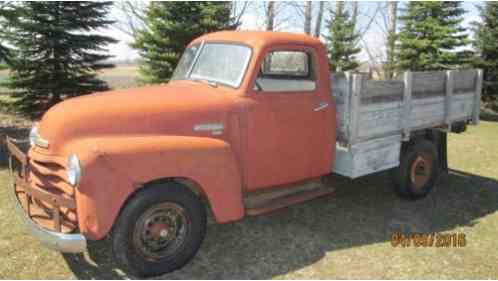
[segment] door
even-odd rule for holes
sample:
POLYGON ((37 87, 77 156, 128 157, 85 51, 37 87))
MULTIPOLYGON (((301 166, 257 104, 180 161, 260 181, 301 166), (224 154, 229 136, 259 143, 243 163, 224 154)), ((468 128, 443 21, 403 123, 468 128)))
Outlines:
POLYGON ((332 124, 330 113, 332 108, 330 100, 319 94, 319 87, 314 63, 316 55, 309 49, 280 50, 270 50, 264 57, 251 97, 253 104, 248 111, 247 124, 246 184, 248 191, 276 185, 284 184, 319 176, 327 172, 324 163, 330 163, 330 155, 323 155, 330 150, 330 132, 332 124))

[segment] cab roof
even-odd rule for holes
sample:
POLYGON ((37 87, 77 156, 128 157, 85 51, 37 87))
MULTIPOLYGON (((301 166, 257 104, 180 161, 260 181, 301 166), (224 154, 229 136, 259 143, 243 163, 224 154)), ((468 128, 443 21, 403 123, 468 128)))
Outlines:
POLYGON ((268 45, 289 44, 303 44, 313 46, 320 45, 322 44, 320 40, 311 36, 303 34, 283 32, 263 31, 222 31, 207 34, 197 38, 191 44, 203 41, 216 41, 237 42, 246 44, 253 47, 263 47, 268 45))

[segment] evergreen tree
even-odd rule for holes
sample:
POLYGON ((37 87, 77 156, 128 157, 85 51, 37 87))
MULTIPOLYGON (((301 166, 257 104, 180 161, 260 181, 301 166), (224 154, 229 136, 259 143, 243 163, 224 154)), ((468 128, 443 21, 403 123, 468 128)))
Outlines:
POLYGON ((16 17, 15 10, 10 2, 0 2, 0 70, 4 68, 4 63, 8 63, 10 60, 10 56, 11 52, 5 43, 9 33, 10 27, 9 29, 8 20, 16 17))
POLYGON ((104 53, 106 44, 116 42, 114 39, 93 33, 96 29, 108 26, 113 22, 106 19, 106 15, 112 2, 82 2, 26 2, 18 3, 15 7, 16 17, 9 17, 8 22, 13 32, 9 32, 8 43, 15 47, 11 49, 12 55, 10 80, 4 85, 13 90, 13 96, 17 98, 14 105, 20 111, 32 117, 38 117, 51 106, 65 98, 87 94, 108 89, 107 83, 96 78, 96 71, 113 66, 102 61, 111 57, 104 53))
POLYGON ((476 49, 477 55, 474 66, 483 69, 484 73, 483 80, 483 98, 498 97, 498 2, 485 2, 484 7, 480 7, 481 22, 477 23, 474 23, 475 38, 474 45, 476 49))
POLYGON ((179 2, 168 1, 164 2, 151 2, 146 12, 146 21, 147 29, 139 31, 132 46, 138 50, 142 58, 140 68, 141 78, 142 82, 149 83, 156 83, 167 82, 170 78, 186 46, 195 38, 206 33, 216 31, 227 29, 232 29, 236 26, 231 25, 230 10, 230 6, 225 2, 179 2))
POLYGON ((356 59, 355 55, 359 53, 361 50, 358 46, 359 35, 355 31, 355 23, 351 20, 348 12, 344 10, 344 1, 336 1, 337 4, 335 14, 331 15, 331 18, 328 23, 329 29, 329 35, 327 38, 328 42, 327 46, 329 58, 329 64, 331 71, 335 72, 352 70, 356 69, 359 65, 356 59))
POLYGON ((6 64, 10 61, 10 52, 8 48, 0 43, 0 70, 7 68, 6 64))
POLYGON ((457 48, 465 46, 470 43, 464 29, 461 25, 465 11, 461 6, 460 2, 433 1, 428 2, 410 1, 407 5, 399 19, 402 23, 402 27, 399 34, 398 55, 398 66, 400 70, 406 70, 408 69, 418 71, 450 69, 469 63, 471 55, 469 51, 462 50, 458 51, 457 48))

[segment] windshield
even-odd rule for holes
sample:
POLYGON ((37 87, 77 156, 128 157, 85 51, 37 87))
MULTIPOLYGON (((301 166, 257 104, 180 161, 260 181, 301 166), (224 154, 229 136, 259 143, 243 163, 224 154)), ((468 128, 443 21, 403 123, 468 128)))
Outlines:
POLYGON ((173 75, 172 80, 204 80, 211 82, 227 85, 235 88, 239 87, 244 75, 251 54, 251 50, 248 46, 223 43, 206 43, 204 44, 198 44, 190 46, 183 54, 173 75))
POLYGON ((199 48, 200 44, 196 44, 187 48, 184 52, 173 74, 172 79, 173 80, 178 80, 187 79, 187 74, 194 60, 196 54, 199 48))

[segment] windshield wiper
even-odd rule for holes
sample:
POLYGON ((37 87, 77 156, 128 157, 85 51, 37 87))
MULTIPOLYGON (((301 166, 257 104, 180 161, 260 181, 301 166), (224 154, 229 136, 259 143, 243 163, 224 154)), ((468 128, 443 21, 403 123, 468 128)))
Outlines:
POLYGON ((205 79, 191 78, 190 80, 197 82, 199 82, 206 83, 212 87, 218 87, 218 83, 216 81, 205 79))
POLYGON ((208 80, 207 79, 208 85, 209 85, 216 88, 217 86, 218 88, 218 83, 214 81, 208 80))

